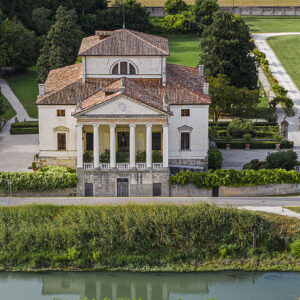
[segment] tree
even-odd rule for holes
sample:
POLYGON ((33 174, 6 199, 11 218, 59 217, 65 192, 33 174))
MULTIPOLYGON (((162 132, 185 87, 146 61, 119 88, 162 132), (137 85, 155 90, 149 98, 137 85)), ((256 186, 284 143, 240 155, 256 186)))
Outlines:
POLYGON ((258 75, 257 77, 256 62, 255 57, 250 55, 254 49, 254 45, 251 39, 248 27, 240 17, 232 15, 226 12, 218 11, 214 15, 212 24, 204 28, 200 44, 202 51, 200 62, 200 64, 204 64, 206 68, 206 75, 215 76, 218 74, 224 74, 230 79, 231 84, 239 88, 246 87, 249 89, 253 89, 257 87, 258 75))
MULTIPOLYGON (((150 30, 151 26, 150 22, 149 13, 145 7, 135 0, 124 0, 125 10, 125 24, 127 29, 131 29, 139 31, 146 32, 150 30)), ((110 9, 104 10, 99 12, 97 18, 97 27, 103 29, 108 30, 112 30, 119 29, 123 27, 123 3, 121 0, 117 0, 114 4, 110 9)))
POLYGON ((170 15, 174 15, 179 13, 183 11, 187 11, 188 10, 188 6, 184 0, 167 0, 165 3, 164 7, 166 12, 170 15))
POLYGON ((267 156, 266 161, 270 169, 275 169, 280 168, 288 170, 293 170, 295 165, 297 164, 297 160, 298 156, 297 153, 292 150, 291 150, 286 151, 274 152, 267 156))
POLYGON ((204 27, 209 25, 212 24, 213 20, 213 14, 220 9, 218 4, 216 0, 196 0, 195 5, 194 12, 195 10, 195 17, 200 33, 203 31, 204 27))
POLYGON ((43 35, 47 33, 49 31, 52 24, 53 23, 51 19, 51 10, 43 7, 39 8, 37 8, 32 11, 32 21, 35 32, 39 35, 43 35))
POLYGON ((75 10, 68 10, 61 6, 57 9, 56 18, 55 16, 56 22, 52 26, 45 39, 44 45, 42 49, 37 63, 38 81, 43 83, 46 79, 48 72, 53 69, 63 67, 74 63, 76 59, 78 51, 82 36, 82 33, 79 27, 76 23, 76 14, 75 10))
POLYGON ((0 67, 7 66, 13 67, 16 71, 27 67, 31 65, 34 61, 36 57, 36 53, 35 48, 36 38, 34 33, 25 28, 21 22, 17 21, 13 21, 6 19, 1 23, 0 28, 0 67))

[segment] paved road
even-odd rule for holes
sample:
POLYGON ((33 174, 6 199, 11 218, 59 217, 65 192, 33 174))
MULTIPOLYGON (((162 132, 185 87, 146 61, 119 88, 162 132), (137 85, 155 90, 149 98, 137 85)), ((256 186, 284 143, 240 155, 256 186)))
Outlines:
MULTIPOLYGON (((298 119, 300 112, 300 93, 297 87, 287 72, 284 68, 275 54, 267 43, 267 39, 274 36, 289 35, 300 35, 300 32, 290 32, 286 33, 282 32, 283 33, 270 33, 252 34, 256 45, 259 50, 265 53, 270 65, 270 69, 277 80, 278 80, 279 84, 289 91, 287 96, 294 100, 295 116, 293 117, 288 117, 287 120, 290 123, 289 128, 289 139, 294 141, 294 145, 300 147, 300 132, 298 128, 298 119)), ((279 121, 282 119, 283 115, 282 113, 279 113, 279 121)))

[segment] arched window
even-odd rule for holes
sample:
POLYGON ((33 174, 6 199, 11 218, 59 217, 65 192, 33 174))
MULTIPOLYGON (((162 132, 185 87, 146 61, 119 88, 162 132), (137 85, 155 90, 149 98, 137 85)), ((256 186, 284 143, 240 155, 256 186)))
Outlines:
POLYGON ((112 69, 112 74, 118 75, 116 74, 127 75, 135 75, 137 73, 134 65, 130 63, 125 61, 121 61, 121 62, 116 63, 112 69))

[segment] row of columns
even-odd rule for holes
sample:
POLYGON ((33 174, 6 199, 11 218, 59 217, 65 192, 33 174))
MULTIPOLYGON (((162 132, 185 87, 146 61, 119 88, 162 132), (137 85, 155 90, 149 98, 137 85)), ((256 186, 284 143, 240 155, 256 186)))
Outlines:
MULTIPOLYGON (((136 141, 135 132, 136 124, 129 124, 130 132, 130 137, 129 156, 129 164, 130 168, 134 168, 136 164, 135 139, 136 141)), ((152 165, 152 124, 146 124, 146 167, 151 169, 152 165)), ((82 124, 77 124, 77 168, 82 168, 83 166, 83 126, 82 124)), ((110 168, 116 168, 116 130, 115 132, 116 124, 110 124, 110 168)), ((94 168, 99 168, 99 125, 94 123, 93 128, 93 135, 94 141, 93 145, 94 159, 94 168)), ((166 168, 168 167, 168 124, 163 124, 163 167, 166 168)))

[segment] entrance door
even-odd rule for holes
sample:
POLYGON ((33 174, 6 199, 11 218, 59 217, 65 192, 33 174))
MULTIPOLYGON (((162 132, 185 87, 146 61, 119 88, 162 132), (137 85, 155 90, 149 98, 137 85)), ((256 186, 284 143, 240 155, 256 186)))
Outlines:
POLYGON ((121 178, 117 179, 117 196, 120 197, 127 197, 129 196, 128 189, 128 179, 122 179, 124 178, 120 179, 121 178))
POLYGON ((93 183, 85 183, 85 197, 92 197, 93 195, 93 183))
POLYGON ((89 150, 93 151, 93 133, 86 133, 86 150, 89 150))

